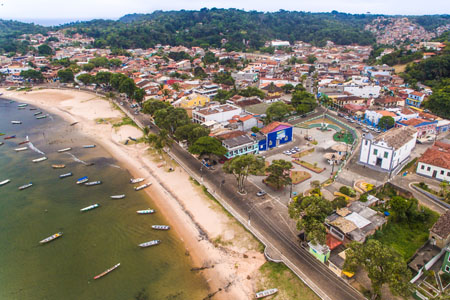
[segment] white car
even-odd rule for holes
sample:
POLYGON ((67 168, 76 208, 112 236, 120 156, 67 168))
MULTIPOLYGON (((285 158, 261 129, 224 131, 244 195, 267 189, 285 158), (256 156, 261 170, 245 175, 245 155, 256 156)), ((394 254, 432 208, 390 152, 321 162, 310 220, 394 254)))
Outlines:
POLYGON ((289 151, 285 151, 284 154, 289 155, 293 154, 289 151))

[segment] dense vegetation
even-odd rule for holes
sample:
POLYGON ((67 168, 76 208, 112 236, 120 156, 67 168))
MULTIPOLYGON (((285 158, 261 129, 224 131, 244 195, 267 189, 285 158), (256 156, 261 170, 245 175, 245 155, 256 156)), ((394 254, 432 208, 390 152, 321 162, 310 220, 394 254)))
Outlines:
POLYGON ((374 42, 373 34, 363 31, 363 26, 377 16, 369 15, 355 15, 335 12, 325 13, 291 12, 282 10, 272 13, 268 13, 253 11, 247 12, 235 9, 208 9, 204 8, 199 11, 156 11, 150 14, 139 14, 127 15, 116 21, 96 20, 73 24, 65 27, 70 28, 69 33, 83 33, 96 39, 94 47, 141 48, 152 47, 159 43, 161 44, 212 47, 224 47, 230 50, 259 49, 264 46, 265 41, 273 39, 287 40, 291 42, 301 40, 318 45, 324 45, 326 41, 330 40, 338 44, 370 44, 374 42))
POLYGON ((447 15, 432 15, 414 16, 408 17, 410 20, 424 27, 425 29, 430 31, 435 29, 440 26, 448 24, 450 21, 450 14, 445 14, 447 15))
POLYGON ((9 20, 0 20, 0 53, 5 52, 15 52, 26 53, 28 49, 29 43, 28 41, 14 41, 21 35, 27 33, 44 33, 48 30, 45 27, 32 24, 9 20))

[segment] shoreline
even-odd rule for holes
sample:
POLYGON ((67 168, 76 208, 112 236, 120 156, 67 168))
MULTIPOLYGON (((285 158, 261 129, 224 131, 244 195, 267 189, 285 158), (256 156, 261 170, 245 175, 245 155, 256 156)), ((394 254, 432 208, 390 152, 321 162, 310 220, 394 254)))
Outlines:
POLYGON ((100 145, 126 169, 135 177, 141 177, 148 178, 153 185, 144 190, 162 214, 170 223, 176 235, 183 243, 192 263, 192 268, 206 268, 200 272, 209 286, 210 294, 220 290, 213 299, 248 299, 253 298, 255 279, 253 275, 265 261, 264 256, 256 251, 237 244, 236 249, 227 249, 215 246, 211 238, 222 239, 233 239, 235 232, 231 232, 224 224, 215 224, 226 219, 223 212, 216 212, 201 193, 189 179, 189 175, 170 158, 166 159, 176 171, 170 172, 164 170, 167 165, 154 162, 152 157, 148 156, 148 145, 142 144, 123 145, 120 141, 124 136, 142 134, 140 130, 128 125, 117 128, 113 128, 111 124, 97 123, 98 118, 124 118, 124 113, 113 108, 111 102, 101 97, 87 92, 79 91, 45 89, 25 92, 8 91, 0 89, 3 98, 31 104, 59 116, 68 122, 80 122, 76 126, 77 130, 100 145), (89 101, 96 102, 85 105, 89 101), (191 201, 194 196, 196 201, 191 201), (107 110, 105 104, 110 107, 107 110), (171 185, 167 186, 168 181, 171 185))

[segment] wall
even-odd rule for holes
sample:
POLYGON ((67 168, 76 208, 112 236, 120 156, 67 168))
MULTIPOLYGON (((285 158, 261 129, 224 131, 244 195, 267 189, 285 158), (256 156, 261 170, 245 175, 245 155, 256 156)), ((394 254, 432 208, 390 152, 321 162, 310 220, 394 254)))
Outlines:
POLYGON ((423 176, 434 178, 438 179, 437 180, 450 182, 450 170, 448 169, 443 168, 419 162, 417 168, 416 173, 423 176), (433 177, 433 171, 437 171, 436 177, 433 177), (444 174, 441 174, 442 170, 444 174), (424 169, 421 168, 424 167, 424 169), (430 170, 427 169, 429 168, 430 170))

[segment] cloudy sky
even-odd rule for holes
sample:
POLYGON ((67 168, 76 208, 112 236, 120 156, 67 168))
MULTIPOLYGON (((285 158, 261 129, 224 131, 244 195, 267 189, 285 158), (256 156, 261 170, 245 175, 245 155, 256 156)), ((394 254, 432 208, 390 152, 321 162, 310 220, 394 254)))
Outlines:
POLYGON ((0 18, 43 22, 38 20, 53 19, 53 23, 65 20, 83 20, 95 18, 118 18, 129 13, 148 13, 158 10, 198 9, 205 7, 227 8, 231 7, 240 9, 261 11, 296 10, 316 12, 327 12, 334 10, 351 13, 370 13, 419 15, 426 14, 450 14, 450 0, 444 0, 331 0, 240 0, 173 0, 169 1, 143 0, 24 0, 0 0, 0 18))

